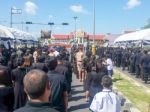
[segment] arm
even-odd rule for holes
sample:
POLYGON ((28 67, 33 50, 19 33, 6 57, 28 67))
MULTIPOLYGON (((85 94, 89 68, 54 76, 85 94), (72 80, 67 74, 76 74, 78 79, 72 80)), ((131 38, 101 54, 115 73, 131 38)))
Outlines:
POLYGON ((63 98, 64 104, 65 112, 67 112, 68 104, 68 94, 67 89, 68 91, 67 86, 67 82, 65 77, 64 76, 63 87, 63 98))
POLYGON ((66 90, 63 94, 64 102, 65 112, 67 112, 68 104, 68 94, 66 90))

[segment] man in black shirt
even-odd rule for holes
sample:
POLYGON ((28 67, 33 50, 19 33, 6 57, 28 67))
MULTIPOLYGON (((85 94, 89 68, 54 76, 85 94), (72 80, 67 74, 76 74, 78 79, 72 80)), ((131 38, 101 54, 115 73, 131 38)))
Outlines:
POLYGON ((37 70, 33 70, 26 74, 26 76, 24 78, 24 89, 28 96, 29 102, 23 107, 19 109, 14 111, 15 112, 59 112, 55 110, 50 107, 49 98, 49 97, 51 94, 50 84, 48 78, 48 77, 43 71, 37 70))
POLYGON ((142 57, 141 58, 140 62, 142 73, 142 78, 145 82, 146 83, 147 83, 149 74, 149 68, 148 68, 150 60, 148 53, 148 51, 146 50, 144 50, 144 53, 142 57))
POLYGON ((67 112, 68 100, 67 86, 67 82, 65 76, 57 72, 56 72, 57 60, 56 58, 50 58, 49 62, 48 63, 48 70, 49 68, 48 77, 51 84, 51 93, 50 102, 52 107, 61 112, 67 112))

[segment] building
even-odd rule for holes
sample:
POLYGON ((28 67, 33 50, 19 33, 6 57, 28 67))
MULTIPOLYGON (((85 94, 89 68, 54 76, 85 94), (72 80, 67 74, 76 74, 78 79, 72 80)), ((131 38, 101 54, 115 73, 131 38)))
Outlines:
POLYGON ((70 34, 52 34, 51 43, 54 44, 54 43, 57 44, 55 43, 64 44, 81 44, 86 46, 88 42, 89 43, 92 43, 94 39, 95 44, 100 44, 105 42, 106 40, 105 35, 97 34, 95 36, 87 33, 86 32, 82 30, 78 30, 75 34, 75 32, 71 32, 70 34))

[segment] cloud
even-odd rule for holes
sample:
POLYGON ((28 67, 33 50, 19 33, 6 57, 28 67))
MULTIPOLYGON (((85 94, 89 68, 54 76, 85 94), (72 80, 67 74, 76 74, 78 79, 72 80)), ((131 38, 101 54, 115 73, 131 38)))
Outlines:
POLYGON ((71 10, 76 13, 82 13, 87 14, 88 13, 86 9, 83 9, 85 8, 81 5, 72 5, 71 7, 70 5, 70 10, 71 10))
POLYGON ((33 15, 35 15, 37 11, 38 8, 36 4, 30 1, 27 1, 25 4, 25 9, 26 13, 33 15))
POLYGON ((125 9, 131 9, 136 7, 140 5, 141 5, 141 1, 139 0, 129 0, 124 8, 125 9))
POLYGON ((53 15, 48 15, 48 18, 51 19, 53 18, 53 15))

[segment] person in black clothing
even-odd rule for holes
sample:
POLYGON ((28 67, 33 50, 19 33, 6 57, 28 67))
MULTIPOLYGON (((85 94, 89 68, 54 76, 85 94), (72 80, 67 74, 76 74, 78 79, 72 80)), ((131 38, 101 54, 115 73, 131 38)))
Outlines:
POLYGON ((17 62, 18 67, 16 69, 12 70, 12 74, 11 72, 12 77, 12 81, 14 85, 14 94, 15 98, 14 105, 14 109, 17 109, 24 106, 26 102, 26 95, 24 91, 23 80, 24 77, 26 73, 26 69, 22 66, 24 62, 24 59, 22 58, 18 58, 16 64, 17 62))
POLYGON ((57 64, 57 59, 55 58, 50 58, 49 62, 48 63, 48 70, 49 68, 48 77, 51 84, 51 93, 50 102, 52 107, 57 110, 61 112, 67 112, 68 100, 67 86, 67 82, 65 76, 55 71, 57 64))
POLYGON ((8 80, 8 76, 7 78, 8 74, 7 70, 1 67, 0 68, 0 112, 12 112, 13 110, 14 96, 13 87, 11 86, 6 85, 9 83, 8 80))
POLYGON ((32 69, 38 69, 42 70, 47 73, 48 71, 48 70, 45 63, 44 64, 45 59, 44 56, 39 56, 37 60, 37 63, 33 63, 32 65, 32 69))
POLYGON ((130 58, 130 73, 133 73, 131 74, 135 73, 135 56, 136 56, 134 52, 132 52, 132 54, 130 58))
POLYGON ((141 58, 140 64, 142 72, 142 78, 145 82, 146 83, 147 83, 149 74, 148 75, 149 71, 149 67, 147 66, 149 66, 150 58, 148 54, 148 51, 146 50, 144 50, 144 53, 142 57, 141 58))
POLYGON ((15 112, 59 112, 55 110, 50 107, 49 98, 49 97, 51 94, 51 89, 50 85, 51 86, 49 82, 48 77, 43 71, 39 70, 35 70, 37 69, 33 70, 27 73, 25 77, 24 78, 24 87, 26 94, 27 92, 28 98, 29 100, 25 106, 19 109, 14 111, 15 112))
POLYGON ((119 67, 120 67, 121 63, 122 53, 121 54, 121 49, 119 47, 116 51, 116 66, 119 67))
POLYGON ((122 52, 122 58, 121 62, 122 66, 122 70, 125 70, 125 68, 127 64, 127 51, 126 50, 122 52))
MULTIPOLYGON (((87 91, 89 91, 89 103, 90 105, 96 93, 100 92, 103 88, 102 89, 101 81, 103 76, 108 74, 107 73, 107 72, 105 72, 104 68, 105 68, 103 64, 103 62, 100 58, 99 60, 97 60, 96 66, 92 66, 92 71, 88 74, 87 85, 86 84, 87 88, 87 91)), ((107 69, 105 70, 107 71, 107 69)))
POLYGON ((138 50, 135 57, 135 64, 136 76, 138 79, 140 76, 140 71, 141 73, 140 66, 140 62, 141 56, 141 52, 142 51, 138 50))
POLYGON ((68 80, 67 78, 68 82, 68 94, 72 95, 71 94, 71 90, 72 76, 72 67, 71 63, 67 60, 63 60, 63 65, 68 68, 68 80))
MULTIPOLYGON (((69 90, 70 79, 70 75, 72 74, 69 74, 69 72, 68 68, 64 65, 63 60, 61 56, 58 56, 57 59, 57 66, 55 70, 57 72, 65 76, 67 83, 67 90, 69 90)), ((70 91, 67 92, 69 93, 70 91)))

